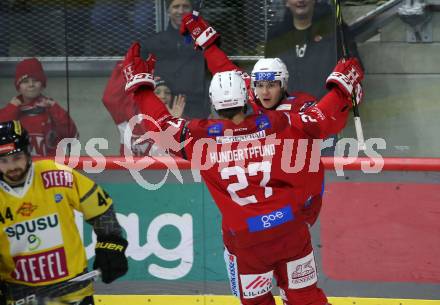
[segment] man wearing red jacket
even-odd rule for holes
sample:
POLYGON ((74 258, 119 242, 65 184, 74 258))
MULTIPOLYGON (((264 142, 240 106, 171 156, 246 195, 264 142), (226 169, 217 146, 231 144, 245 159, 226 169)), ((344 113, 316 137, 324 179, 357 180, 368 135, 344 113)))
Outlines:
MULTIPOLYGON (((301 114, 302 119, 306 120, 310 119, 303 113, 307 108, 317 104, 317 99, 308 93, 302 92, 294 92, 289 94, 287 90, 289 75, 286 65, 278 58, 265 58, 257 61, 252 71, 251 78, 244 72, 243 76, 246 81, 249 99, 248 104, 252 106, 254 112, 257 113, 261 110, 279 110, 292 112, 301 114)), ((201 16, 195 16, 192 14, 188 14, 183 17, 180 31, 182 35, 191 35, 195 43, 195 46, 202 49, 209 69, 212 74, 224 71, 241 71, 241 69, 229 60, 227 56, 215 43, 219 35, 201 16)), ((324 187, 324 170, 322 162, 320 162, 317 171, 310 171, 307 163, 303 168, 303 179, 297 182, 304 184, 303 187, 309 189, 309 198, 305 203, 303 209, 308 216, 307 221, 311 226, 317 221, 322 204, 322 198, 324 187)), ((349 112, 347 107, 340 112, 333 114, 339 118, 333 121, 331 134, 335 134, 344 127, 345 121, 349 112)))
POLYGON ((140 58, 140 45, 136 42, 128 51, 123 64, 127 80, 126 91, 131 92, 141 112, 151 117, 154 122, 146 122, 146 130, 151 130, 146 136, 192 162, 192 167, 198 167, 207 186, 222 215, 223 240, 226 248, 225 255, 229 262, 228 269, 232 291, 239 297, 242 305, 274 305, 275 301, 271 292, 274 276, 285 304, 306 305, 327 305, 327 299, 322 290, 317 287, 317 273, 309 231, 301 209, 309 194, 296 183, 298 173, 292 170, 290 152, 298 152, 301 142, 326 137, 330 133, 333 120, 341 110, 351 106, 351 96, 357 86, 363 78, 363 72, 357 60, 351 59, 339 62, 327 80, 327 87, 331 90, 318 103, 304 110, 303 114, 280 111, 269 111, 246 116, 247 89, 245 82, 239 73, 231 71, 214 74, 209 90, 210 100, 220 119, 185 120, 172 117, 166 107, 153 93, 154 79, 152 74, 155 58, 150 56, 147 62, 140 58))
POLYGON ((24 127, 29 133, 31 148, 31 154, 35 156, 55 156, 57 145, 64 138, 78 138, 77 127, 66 111, 55 101, 47 97, 42 94, 47 82, 47 78, 40 62, 35 57, 21 61, 16 67, 15 80, 15 85, 19 95, 13 98, 4 108, 0 109, 0 121, 4 121, 19 120, 24 127))
POLYGON ((115 66, 105 88, 102 99, 104 105, 111 115, 118 129, 120 137, 120 155, 131 154, 135 156, 148 156, 154 144, 150 139, 140 142, 138 141, 141 136, 146 131, 141 124, 136 124, 132 126, 128 126, 131 119, 139 114, 139 110, 133 100, 124 90, 125 79, 122 72, 122 65, 119 61, 115 66), (124 136, 127 131, 131 131, 131 137, 124 142, 124 136))
MULTIPOLYGON (((125 79, 122 70, 122 66, 121 62, 117 62, 107 83, 102 98, 102 102, 112 117, 118 129, 120 137, 120 155, 147 156, 156 156, 164 153, 154 145, 154 142, 150 139, 140 140, 140 138, 146 131, 140 121, 143 119, 138 116, 139 111, 135 103, 130 95, 126 94, 124 89, 125 83, 125 79), (123 139, 131 134, 131 138, 123 139), (130 122, 136 123, 137 123, 131 126, 130 122)), ((167 83, 162 79, 156 83, 155 93, 169 108, 169 109, 175 116, 180 117, 182 116, 186 101, 186 96, 177 93, 173 98, 171 90, 167 83)))

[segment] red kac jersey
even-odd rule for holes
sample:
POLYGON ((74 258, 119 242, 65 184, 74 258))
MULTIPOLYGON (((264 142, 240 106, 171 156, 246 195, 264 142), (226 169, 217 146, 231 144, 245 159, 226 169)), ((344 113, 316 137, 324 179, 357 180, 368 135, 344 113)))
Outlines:
POLYGON ((141 89, 135 93, 134 98, 141 112, 151 116, 158 124, 161 130, 152 122, 146 123, 147 136, 163 147, 191 161, 193 167, 200 168, 201 174, 223 217, 223 226, 224 234, 229 234, 240 246, 247 246, 290 232, 295 225, 304 221, 300 210, 309 195, 309 191, 304 188, 304 176, 308 171, 303 170, 305 166, 311 171, 318 171, 320 160, 320 141, 314 140, 328 137, 336 113, 341 111, 350 101, 336 88, 331 91, 316 105, 309 107, 302 113, 278 111, 269 111, 249 116, 238 125, 228 120, 190 120, 178 119, 171 116, 165 106, 150 89, 141 89))

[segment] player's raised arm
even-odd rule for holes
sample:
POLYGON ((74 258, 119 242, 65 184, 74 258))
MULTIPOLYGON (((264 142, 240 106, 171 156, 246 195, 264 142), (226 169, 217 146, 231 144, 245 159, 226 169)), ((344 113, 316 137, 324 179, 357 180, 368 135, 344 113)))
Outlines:
POLYGON ((213 76, 215 73, 236 70, 242 70, 237 66, 228 58, 226 54, 216 43, 220 36, 218 32, 204 20, 202 16, 194 16, 191 12, 183 17, 180 29, 180 33, 183 35, 190 35, 196 48, 201 48, 203 52, 208 68, 213 76))
POLYGON ((362 88, 360 83, 364 77, 364 73, 357 59, 354 58, 340 60, 337 64, 332 72, 327 79, 326 86, 330 91, 315 105, 308 108, 303 112, 297 113, 289 113, 293 125, 302 129, 310 136, 314 138, 326 138, 335 132, 335 125, 339 127, 336 131, 339 132, 345 125, 347 119, 346 115, 339 115, 343 112, 352 107, 351 97, 354 92, 359 104, 362 99, 363 93, 362 88))
POLYGON ((185 158, 187 155, 184 150, 185 142, 189 137, 187 125, 190 121, 180 118, 173 117, 165 105, 154 93, 155 83, 153 74, 156 60, 155 56, 152 54, 145 60, 140 57, 140 46, 138 42, 134 42, 128 51, 123 62, 123 71, 127 81, 125 88, 126 92, 132 95, 141 113, 146 116, 142 121, 147 131, 141 140, 145 137, 151 139, 162 148, 185 158))
MULTIPOLYGON (((146 60, 142 59, 140 55, 140 43, 134 42, 127 52, 123 62, 123 72, 126 79, 125 91, 132 95, 141 113, 149 114, 155 122, 163 121, 165 117, 170 117, 171 115, 166 107, 154 93, 155 84, 154 73, 156 58, 152 53, 146 60)), ((147 130, 154 130, 157 128, 154 125, 147 122, 147 130)))

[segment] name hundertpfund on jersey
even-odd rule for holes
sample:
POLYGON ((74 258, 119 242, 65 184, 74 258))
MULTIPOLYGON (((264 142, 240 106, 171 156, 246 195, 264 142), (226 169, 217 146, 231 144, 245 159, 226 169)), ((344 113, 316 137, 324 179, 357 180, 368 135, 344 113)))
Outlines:
POLYGON ((258 157, 262 157, 271 156, 275 155, 275 144, 269 144, 269 145, 246 147, 234 150, 230 150, 218 152, 212 152, 208 155, 210 155, 210 159, 212 163, 219 163, 235 161, 241 161, 247 159, 258 157))

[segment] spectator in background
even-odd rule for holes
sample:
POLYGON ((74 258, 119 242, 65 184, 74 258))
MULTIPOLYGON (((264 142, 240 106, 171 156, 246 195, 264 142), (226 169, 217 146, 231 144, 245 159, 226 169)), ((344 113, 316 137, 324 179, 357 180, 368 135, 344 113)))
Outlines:
MULTIPOLYGON (((290 76, 288 86, 288 91, 305 91, 315 96, 319 99, 327 92, 324 86, 321 85, 326 79, 328 75, 332 70, 338 59, 342 57, 341 44, 336 42, 334 8, 328 3, 317 2, 316 0, 285 0, 286 8, 283 21, 275 24, 269 29, 268 40, 266 44, 265 53, 265 57, 278 57, 286 64, 290 76)), ((345 37, 349 43, 350 55, 359 58, 356 45, 352 39, 347 26, 345 26, 345 37)))
MULTIPOLYGON (((104 105, 111 115, 120 133, 120 155, 125 155, 125 148, 135 156, 157 155, 162 153, 157 148, 152 141, 148 140, 140 142, 136 142, 145 132, 143 125, 139 123, 133 126, 129 126, 129 122, 131 118, 139 114, 139 110, 131 96, 125 93, 125 83, 126 81, 122 72, 122 67, 119 61, 115 67, 104 91, 102 99, 104 105), (124 147, 124 136, 126 131, 130 127, 132 134, 130 141, 130 147, 124 147)), ((178 94, 173 97, 172 89, 163 79, 157 78, 154 92, 164 103, 172 114, 176 117, 181 117, 184 111, 186 100, 184 95, 178 94)))
POLYGON ((182 117, 185 108, 186 102, 186 95, 178 94, 173 97, 172 90, 163 79, 158 78, 156 81, 156 86, 154 91, 155 95, 159 97, 166 106, 169 111, 173 116, 178 118, 182 117))
POLYGON ((11 56, 27 57, 36 56, 83 56, 90 32, 90 12, 95 0, 70 0, 66 1, 54 0, 13 0, 11 9, 13 13, 7 16, 10 24, 11 37, 11 42, 14 46, 11 56))
POLYGON ((155 21, 155 9, 153 0, 133 0, 117 1, 95 0, 95 4, 92 10, 90 19, 92 36, 95 43, 89 45, 88 53, 94 56, 110 56, 123 55, 134 39, 144 39, 153 32, 155 21))
MULTIPOLYGON (((269 31, 265 51, 265 57, 278 57, 286 64, 289 74, 288 91, 307 92, 320 99, 328 92, 322 84, 332 70, 338 59, 342 57, 342 50, 338 35, 336 35, 336 23, 334 9, 330 4, 311 0, 285 0, 286 8, 283 21, 272 26, 269 31)), ((349 32, 348 27, 344 25, 344 32, 348 45, 350 56, 359 58, 356 45, 349 32)), ((333 135, 333 146, 326 148, 322 151, 322 156, 330 156, 334 154, 335 144, 338 139, 337 135, 333 135)))
POLYGON ((14 97, 7 105, 0 110, 0 121, 19 120, 25 128, 29 131, 31 150, 32 155, 37 156, 48 156, 55 155, 58 143, 64 138, 69 138, 78 137, 78 133, 75 124, 68 114, 57 102, 43 94, 47 82, 47 78, 40 61, 35 58, 22 60, 16 67, 15 80, 15 87, 20 95, 14 97))
POLYGON ((67 44, 64 49, 65 51, 63 55, 72 56, 85 56, 89 46, 88 39, 90 39, 92 29, 91 20, 91 11, 97 0, 76 0, 74 1, 65 1, 63 4, 63 17, 65 18, 67 35, 65 43, 67 44))
POLYGON ((166 0, 169 23, 167 29, 154 35, 142 43, 144 46, 143 51, 145 56, 151 53, 156 54, 159 65, 156 69, 156 74, 162 76, 170 85, 174 92, 185 95, 188 99, 188 103, 185 109, 184 115, 190 117, 207 118, 210 112, 210 106, 208 100, 206 99, 209 80, 209 73, 206 72, 204 59, 202 52, 194 52, 192 44, 186 43, 179 33, 179 29, 183 15, 192 11, 192 3, 188 0, 166 0))
MULTIPOLYGON (((136 37, 139 41, 143 41, 147 39, 151 35, 156 32, 156 24, 157 20, 156 15, 156 11, 155 0, 136 0, 132 8, 132 14, 131 18, 132 22, 132 27, 135 33, 136 37)), ((126 50, 124 50, 119 54, 123 55, 126 50)), ((132 39, 130 43, 134 40, 132 39)))
POLYGON ((5 57, 9 55, 8 48, 9 50, 9 41, 10 37, 9 20, 8 16, 10 13, 10 8, 9 1, 1 1, 0 4, 0 57, 5 57))

